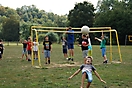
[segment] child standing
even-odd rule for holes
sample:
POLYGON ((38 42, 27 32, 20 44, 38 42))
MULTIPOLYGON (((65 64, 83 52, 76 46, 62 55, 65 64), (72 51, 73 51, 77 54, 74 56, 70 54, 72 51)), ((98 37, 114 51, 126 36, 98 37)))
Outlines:
POLYGON ((27 53, 27 40, 22 41, 24 42, 20 41, 23 45, 22 57, 21 60, 23 59, 24 55, 26 56, 26 60, 28 60, 27 53))
POLYGON ((31 38, 29 37, 27 42, 27 46, 28 56, 28 61, 31 61, 31 57, 32 49, 32 45, 31 38))
POLYGON ((102 34, 101 39, 100 39, 96 37, 94 38, 99 41, 100 41, 100 48, 102 52, 102 55, 104 59, 103 63, 107 63, 108 62, 106 54, 106 44, 105 46, 106 42, 106 39, 104 37, 103 31, 102 34))
POLYGON ((64 59, 65 57, 67 61, 68 60, 67 49, 67 41, 65 37, 63 37, 62 40, 62 45, 64 57, 64 59))
POLYGON ((37 60, 38 60, 38 45, 39 45, 37 41, 36 42, 36 38, 35 37, 33 44, 33 51, 34 59, 37 60))
POLYGON ((88 82, 86 88, 89 88, 92 81, 93 80, 92 75, 92 70, 94 72, 97 77, 98 77, 101 82, 106 83, 104 80, 102 80, 98 73, 97 73, 95 68, 92 64, 92 58, 90 57, 86 57, 86 61, 84 65, 83 63, 80 67, 80 69, 79 69, 72 75, 68 78, 70 80, 71 79, 81 71, 82 71, 82 76, 81 87, 79 88, 84 88, 84 80, 87 79, 88 79, 88 82))
POLYGON ((86 59, 85 57, 87 56, 88 52, 88 47, 89 43, 87 38, 86 35, 83 34, 82 37, 82 41, 80 41, 79 46, 81 47, 84 60, 84 64, 86 59))
POLYGON ((50 54, 52 50, 52 43, 49 39, 48 36, 46 36, 43 42, 43 49, 42 54, 44 51, 45 60, 45 64, 50 64, 50 54))
POLYGON ((89 35, 90 34, 87 34, 87 38, 89 43, 88 48, 88 56, 92 56, 92 48, 91 41, 89 35))
POLYGON ((4 50, 3 41, 4 40, 0 39, 0 61, 2 59, 3 51, 4 50))

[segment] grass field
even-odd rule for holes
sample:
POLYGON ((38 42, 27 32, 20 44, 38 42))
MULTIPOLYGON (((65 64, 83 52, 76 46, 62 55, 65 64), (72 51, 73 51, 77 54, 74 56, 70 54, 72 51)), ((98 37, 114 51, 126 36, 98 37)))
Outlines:
MULTIPOLYGON (((51 64, 49 65, 45 65, 44 62, 44 57, 42 53, 41 54, 41 63, 43 68, 39 69, 32 67, 31 62, 26 61, 25 59, 22 61, 20 60, 22 52, 22 47, 20 44, 19 46, 13 45, 9 46, 5 46, 4 57, 3 55, 3 60, 0 61, 0 88, 79 88, 81 83, 81 73, 77 75, 72 79, 68 81, 68 77, 74 73, 79 67, 83 62, 81 49, 77 46, 75 46, 75 50, 74 62, 70 62, 66 61, 63 57, 61 46, 62 45, 53 44, 53 50, 51 54, 51 64)), ((100 46, 93 46, 93 55, 94 59, 93 63, 101 77, 108 83, 105 84, 101 83, 95 75, 93 73, 93 81, 90 88, 105 88, 103 87, 110 88, 132 88, 132 56, 131 58, 132 52, 132 46, 121 46, 121 53, 123 61, 122 63, 116 63, 102 64, 103 58, 101 57, 101 53, 99 47, 100 46)), ((117 46, 113 46, 113 60, 115 61, 119 61, 119 55, 117 51, 117 46)), ((39 65, 38 64, 38 61, 34 61, 35 66, 39 65)), ((107 53, 107 57, 109 58, 109 53, 107 53)), ((107 50, 109 50, 109 47, 107 47, 107 50)), ((86 80, 84 85, 86 85, 86 80)))

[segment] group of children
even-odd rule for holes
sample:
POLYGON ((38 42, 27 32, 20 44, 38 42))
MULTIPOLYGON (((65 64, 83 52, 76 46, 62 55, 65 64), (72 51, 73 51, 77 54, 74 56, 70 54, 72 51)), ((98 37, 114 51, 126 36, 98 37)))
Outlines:
POLYGON ((37 60, 38 58, 38 43, 37 43, 35 38, 33 42, 31 42, 31 38, 29 36, 28 41, 27 40, 21 41, 20 41, 23 45, 22 59, 21 57, 22 60, 25 54, 26 57, 26 60, 28 61, 32 61, 31 60, 32 46, 33 44, 33 51, 34 59, 37 60))
MULTIPOLYGON (((26 60, 31 61, 32 47, 33 49, 33 56, 35 60, 38 60, 38 48, 39 50, 38 46, 39 44, 36 39, 36 37, 32 43, 30 36, 28 39, 28 40, 29 41, 25 40, 22 42, 21 40, 21 42, 23 45, 23 52, 21 60, 22 58, 23 60, 24 54, 26 56, 26 60)), ((50 53, 52 50, 52 46, 51 48, 52 43, 51 40, 50 42, 48 37, 47 35, 44 39, 43 44, 43 48, 42 53, 44 53, 45 60, 45 64, 50 64, 50 53)))
MULTIPOLYGON (((78 70, 72 75, 68 78, 70 80, 71 79, 81 71, 82 71, 82 76, 81 87, 79 88, 84 88, 84 80, 87 79, 88 81, 86 88, 89 88, 92 81, 93 80, 92 75, 92 71, 94 72, 97 77, 98 77, 101 82, 106 83, 103 79, 102 81, 102 79, 97 72, 95 67, 92 64, 92 59, 93 61, 92 54, 92 49, 91 42, 89 36, 90 35, 82 35, 82 39, 79 43, 80 48, 81 47, 84 60, 84 64, 82 64, 78 70)), ((32 44, 31 42, 31 38, 29 38, 28 41, 24 40, 23 45, 23 54, 25 54, 26 56, 25 52, 26 54, 26 50, 28 51, 28 55, 30 55, 30 59, 29 58, 28 56, 25 57, 29 59, 26 60, 32 60, 31 59, 31 48, 33 47, 31 47, 33 43, 34 48, 33 49, 34 56, 36 53, 36 60, 38 57, 37 58, 38 54, 38 48, 36 48, 34 47, 38 45, 37 41, 36 43, 36 38, 32 44)), ((43 44, 43 48, 42 53, 44 53, 45 60, 45 64, 50 64, 50 54, 52 50, 52 43, 49 39, 47 35, 44 39, 43 44)), ((106 49, 105 45, 106 41, 104 38, 103 32, 102 31, 102 35, 101 39, 100 39, 96 37, 94 38, 97 40, 101 42, 100 45, 100 47, 102 51, 102 55, 104 58, 104 59, 103 63, 107 63, 107 60, 108 62, 105 52, 106 54, 106 49)), ((67 53, 67 48, 68 44, 66 39, 64 36, 62 39, 62 44, 64 57, 68 60, 69 60, 67 53)), ((22 54, 22 59, 23 57, 23 56, 22 54)))
MULTIPOLYGON (((83 33, 82 38, 83 39, 79 42, 79 46, 81 46, 83 56, 84 60, 84 64, 82 64, 78 70, 68 78, 70 80, 71 79, 81 71, 82 71, 82 77, 81 84, 80 88, 84 88, 84 80, 87 79, 87 83, 86 88, 89 88, 92 81, 93 80, 92 75, 92 71, 94 72, 97 77, 101 82, 106 83, 103 79, 102 81, 102 79, 97 72, 96 69, 92 64, 92 59, 93 61, 92 54, 92 48, 89 36, 88 35, 84 35, 83 33)), ((105 40, 103 32, 102 33, 101 39, 100 39, 96 37, 94 38, 99 41, 100 41, 100 48, 102 51, 102 55, 104 58, 104 59, 103 63, 107 63, 108 61, 106 55, 106 48, 105 46, 106 40, 105 40)))

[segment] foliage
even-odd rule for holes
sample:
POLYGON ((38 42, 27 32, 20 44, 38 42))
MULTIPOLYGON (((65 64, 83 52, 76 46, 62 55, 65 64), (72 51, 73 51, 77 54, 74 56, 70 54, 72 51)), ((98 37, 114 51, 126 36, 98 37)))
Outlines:
POLYGON ((86 1, 82 2, 84 3, 79 3, 75 4, 75 5, 74 9, 70 10, 68 15, 69 25, 73 27, 81 27, 85 25, 89 25, 87 26, 92 27, 93 26, 94 16, 94 12, 95 10, 93 4, 90 3, 86 1))
POLYGON ((132 6, 132 4, 129 4, 129 2, 126 2, 122 1, 118 2, 118 0, 103 0, 102 3, 99 3, 97 13, 96 13, 94 26, 101 27, 99 26, 112 27, 112 29, 116 29, 119 35, 120 44, 124 44, 125 42, 125 36, 131 34, 132 34, 132 24, 131 26, 132 22, 132 9, 131 11, 130 6, 132 6))
POLYGON ((10 18, 6 18, 5 22, 3 22, 3 30, 2 28, 3 39, 6 41, 18 41, 19 39, 19 21, 17 20, 16 19, 14 16, 10 16, 10 18))
POLYGON ((59 35, 58 37, 57 33, 49 32, 44 36, 48 36, 50 41, 58 43, 59 39, 59 35))

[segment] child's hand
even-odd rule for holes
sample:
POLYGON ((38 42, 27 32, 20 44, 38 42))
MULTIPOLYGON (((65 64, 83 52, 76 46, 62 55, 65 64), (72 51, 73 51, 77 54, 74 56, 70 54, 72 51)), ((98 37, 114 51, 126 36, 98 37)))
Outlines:
POLYGON ((94 38, 97 39, 97 37, 94 38))
POLYGON ((107 83, 105 81, 101 79, 100 81, 104 83, 107 83))
POLYGON ((72 77, 71 76, 67 79, 70 80, 72 77))

